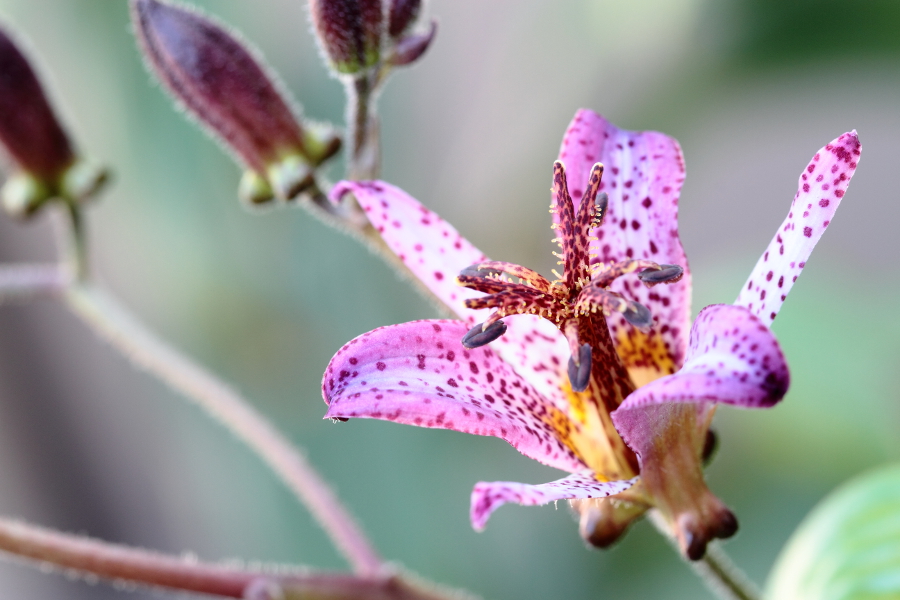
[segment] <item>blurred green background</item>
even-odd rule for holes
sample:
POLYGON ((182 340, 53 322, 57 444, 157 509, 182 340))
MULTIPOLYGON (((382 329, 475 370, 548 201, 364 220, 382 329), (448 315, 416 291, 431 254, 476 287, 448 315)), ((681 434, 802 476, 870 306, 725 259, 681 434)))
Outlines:
MULTIPOLYGON (((441 20, 437 40, 418 67, 398 72, 383 94, 384 176, 440 213, 490 256, 548 270, 553 266, 547 205, 551 166, 564 130, 577 107, 597 109, 622 128, 662 130, 682 142, 688 174, 681 201, 681 234, 695 277, 694 311, 710 303, 731 302, 788 209, 800 171, 817 149, 848 129, 857 128, 864 147, 860 168, 836 218, 774 326, 792 367, 792 388, 783 404, 770 411, 720 410, 716 420, 722 447, 708 474, 711 488, 738 514, 742 529, 725 549, 760 583, 799 520, 828 490, 857 471, 900 457, 900 351, 897 163, 900 156, 900 6, 895 1, 648 0, 625 3, 593 0, 433 0, 428 11, 441 20)), ((567 507, 502 508, 480 535, 468 525, 468 495, 476 480, 549 481, 559 473, 525 458, 498 440, 362 420, 336 425, 321 420, 320 376, 331 355, 347 340, 376 326, 433 316, 432 310, 374 256, 296 208, 249 214, 235 199, 239 171, 210 139, 180 116, 143 68, 130 34, 125 0, 0 0, 0 18, 25 39, 78 145, 115 168, 116 184, 89 213, 93 257, 102 280, 152 327, 236 385, 308 454, 361 521, 385 556, 431 579, 496 599, 593 598, 629 599, 711 597, 660 537, 642 522, 611 552, 585 551, 567 507)), ((169 552, 191 551, 208 560, 238 557, 335 569, 345 567, 311 519, 255 457, 204 415, 107 348, 58 303, 0 306, 0 512, 57 528, 169 552)), ((261 49, 312 118, 342 121, 342 87, 321 67, 302 0, 208 0, 196 3, 232 24, 261 49)), ((123 593, 1 563, 0 596, 20 599, 119 598, 123 593)), ((0 260, 49 260, 53 254, 50 220, 45 216, 25 226, 0 217, 0 260)))

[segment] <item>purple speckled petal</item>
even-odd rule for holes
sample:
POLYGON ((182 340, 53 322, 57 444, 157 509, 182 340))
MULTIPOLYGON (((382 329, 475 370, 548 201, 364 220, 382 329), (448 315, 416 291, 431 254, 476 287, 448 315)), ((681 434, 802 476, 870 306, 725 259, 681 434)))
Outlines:
MULTIPOLYGON (((380 181, 366 182, 343 181, 336 185, 331 194, 334 201, 346 193, 352 192, 388 245, 422 282, 470 326, 485 320, 490 310, 475 311, 465 308, 462 303, 466 298, 479 297, 481 293, 458 286, 455 281, 457 274, 467 266, 489 260, 449 224, 399 188, 380 181)), ((491 346, 542 394, 554 400, 561 407, 568 405, 561 395, 560 384, 570 354, 565 339, 553 324, 538 317, 523 315, 507 319, 508 331, 491 346)))
POLYGON ((684 178, 684 161, 677 141, 661 133, 649 131, 638 132, 619 129, 593 111, 582 109, 577 112, 564 137, 558 158, 566 165, 570 192, 577 207, 594 163, 603 162, 605 170, 600 190, 609 196, 608 210, 602 225, 593 232, 599 239, 593 245, 597 260, 607 263, 628 259, 647 259, 662 264, 677 264, 685 268, 683 279, 677 283, 646 288, 636 277, 623 277, 612 284, 611 289, 646 306, 655 317, 654 335, 649 338, 631 326, 619 314, 608 318, 613 338, 627 367, 650 367, 668 375, 680 367, 684 359, 690 322, 691 276, 677 230, 678 199, 684 178), (652 360, 653 364, 644 364, 650 355, 667 355, 672 361, 652 360), (645 352, 649 345, 663 349, 645 352))
POLYGON ((779 345, 773 334, 761 320, 745 308, 731 305, 713 305, 702 309, 692 328, 687 360, 683 368, 676 374, 659 379, 633 392, 612 415, 617 429, 629 445, 638 452, 644 444, 639 438, 653 435, 651 422, 664 423, 665 419, 656 419, 650 416, 666 409, 670 403, 724 403, 751 408, 764 408, 772 406, 782 399, 788 388, 790 379, 787 365, 779 345))
POLYGON ((772 323, 815 246, 830 223, 845 193, 860 158, 861 146, 855 130, 842 135, 817 152, 800 177, 798 191, 793 200, 789 213, 773 239, 759 260, 735 302, 753 312, 768 326, 772 323))
POLYGON ((490 345, 494 351, 510 364, 541 394, 552 401, 562 410, 568 410, 568 402, 560 389, 567 377, 566 370, 570 353, 568 342, 556 326, 548 320, 531 315, 518 315, 504 320, 508 326, 507 333, 490 345))
POLYGON ((590 471, 582 471, 553 482, 537 485, 532 485, 515 482, 479 482, 472 490, 470 516, 473 528, 479 531, 483 530, 492 512, 504 504, 510 502, 527 506, 542 505, 556 500, 600 498, 621 493, 636 483, 637 478, 626 480, 606 482, 598 481, 590 471))
POLYGON ((372 224, 379 232, 389 247, 423 284, 471 326, 481 316, 485 318, 490 311, 477 312, 465 308, 462 303, 466 299, 483 294, 457 286, 456 277, 460 271, 473 264, 486 261, 487 257, 458 233, 454 227, 399 188, 382 181, 341 181, 331 191, 330 198, 337 202, 345 193, 353 193, 372 224))
POLYGON ((523 454, 545 464, 570 472, 581 470, 586 466, 573 450, 572 438, 580 433, 579 425, 571 421, 515 372, 489 347, 467 350, 459 342, 469 327, 461 321, 427 320, 380 328, 354 339, 337 352, 323 376, 323 395, 329 406, 326 418, 375 418, 424 427, 449 429, 479 435, 495 436, 507 441, 523 454))

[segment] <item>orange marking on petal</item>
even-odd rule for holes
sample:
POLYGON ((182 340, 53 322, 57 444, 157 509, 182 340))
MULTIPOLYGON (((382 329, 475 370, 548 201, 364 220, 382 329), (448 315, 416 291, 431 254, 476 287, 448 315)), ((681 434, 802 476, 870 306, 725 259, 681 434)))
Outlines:
POLYGON ((563 376, 561 388, 568 401, 568 414, 556 408, 550 408, 544 421, 553 428, 558 439, 571 450, 592 470, 599 481, 611 481, 631 478, 636 475, 625 456, 625 446, 606 411, 599 411, 592 396, 598 393, 593 382, 585 392, 578 393, 573 391, 567 379, 563 376))
POLYGON ((646 334, 634 328, 628 328, 619 330, 616 336, 616 349, 632 380, 636 387, 641 387, 663 376, 675 373, 677 369, 673 357, 662 338, 655 329, 646 334))

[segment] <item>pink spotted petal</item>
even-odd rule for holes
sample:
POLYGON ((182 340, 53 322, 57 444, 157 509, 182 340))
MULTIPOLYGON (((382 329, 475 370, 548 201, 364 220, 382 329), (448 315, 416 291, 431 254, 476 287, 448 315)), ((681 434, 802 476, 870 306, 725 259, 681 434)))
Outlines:
POLYGON ((490 345, 503 360, 512 365, 543 396, 554 403, 559 409, 566 413, 569 409, 569 402, 562 393, 561 386, 568 377, 566 370, 570 354, 568 342, 556 326, 548 320, 532 315, 518 315, 504 319, 508 326, 507 333, 490 345))
MULTIPOLYGON (((471 326, 486 319, 491 310, 467 310, 462 303, 465 299, 483 295, 455 284, 456 275, 464 268, 487 260, 486 256, 459 234, 452 226, 402 190, 385 182, 357 182, 343 181, 336 185, 331 194, 333 201, 352 191, 388 245, 425 285, 471 326)), ((570 352, 564 338, 553 324, 538 317, 522 315, 506 319, 508 330, 504 336, 492 344, 492 348, 506 361, 517 366, 517 371, 543 395, 554 400, 560 407, 568 406, 560 391, 560 382, 563 377, 570 352)))
POLYGON ((675 403, 715 403, 724 403, 750 408, 767 408, 779 402, 787 391, 790 379, 787 365, 779 345, 773 334, 761 320, 745 308, 731 305, 711 305, 702 310, 692 328, 687 360, 684 366, 678 373, 654 381, 632 393, 612 415, 614 424, 626 442, 639 453, 665 424, 667 411, 672 410, 675 403))
POLYGON ((489 311, 477 312, 465 308, 462 303, 465 299, 482 295, 477 292, 456 285, 456 277, 462 269, 486 260, 486 256, 460 235, 454 227, 399 188, 382 181, 341 181, 333 189, 329 197, 335 202, 347 193, 353 193, 372 224, 380 233, 389 247, 423 284, 458 315, 472 325, 479 319, 483 321, 489 311))
POLYGON ((840 136, 818 152, 800 176, 798 191, 794 198, 789 213, 771 242, 759 260, 735 302, 753 312, 768 326, 772 323, 815 246, 830 223, 845 193, 857 166, 861 152, 861 145, 855 130, 840 136))
POLYGON ((579 427, 560 420, 560 412, 527 382, 516 374, 489 346, 472 350, 465 350, 459 341, 469 328, 460 321, 426 320, 379 328, 350 341, 334 356, 323 377, 323 395, 329 406, 326 418, 374 418, 431 428, 441 428, 504 439, 523 454, 545 464, 570 472, 584 469, 585 465, 571 449, 560 441, 561 435, 553 425, 579 427))
POLYGON ((542 505, 556 500, 600 498, 621 493, 636 483, 637 478, 626 480, 606 482, 598 481, 590 470, 572 474, 562 479, 553 482, 537 485, 532 485, 514 482, 479 482, 472 491, 470 516, 473 528, 479 531, 483 530, 492 512, 504 504, 511 502, 526 506, 542 505))
MULTIPOLYGON (((646 306, 656 318, 655 330, 659 332, 676 368, 683 364, 690 324, 691 276, 677 230, 678 200, 685 174, 682 153, 676 140, 658 132, 646 131, 637 132, 619 129, 595 112, 582 108, 577 112, 564 137, 558 158, 566 165, 570 192, 575 202, 579 202, 594 163, 601 162, 606 166, 600 191, 609 194, 609 206, 604 222, 594 233, 600 240, 594 243, 598 260, 607 263, 628 259, 647 259, 662 264, 678 264, 686 269, 681 282, 648 289, 634 277, 624 277, 612 283, 612 289, 646 306)), ((615 334, 635 331, 619 314, 608 319, 616 343, 623 341, 615 334)), ((622 356, 628 367, 638 366, 629 357, 622 356)))

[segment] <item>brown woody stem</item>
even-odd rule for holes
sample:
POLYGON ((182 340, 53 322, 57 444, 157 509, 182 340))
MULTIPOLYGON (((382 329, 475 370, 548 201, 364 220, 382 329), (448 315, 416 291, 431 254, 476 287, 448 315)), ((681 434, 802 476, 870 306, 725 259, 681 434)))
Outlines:
MULTIPOLYGON (((448 596, 438 591, 412 584, 397 576, 375 575, 364 577, 327 573, 306 573, 301 570, 255 571, 201 562, 60 532, 0 517, 0 550, 45 565, 118 582, 233 598, 245 598, 253 588, 274 590, 270 596, 304 600, 446 600, 448 596)), ((253 597, 266 598, 265 594, 253 597)))

